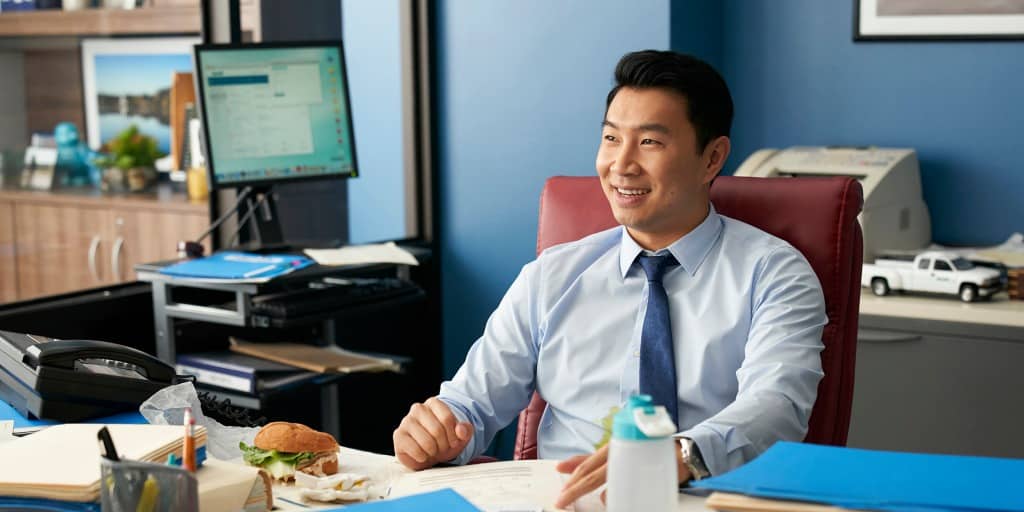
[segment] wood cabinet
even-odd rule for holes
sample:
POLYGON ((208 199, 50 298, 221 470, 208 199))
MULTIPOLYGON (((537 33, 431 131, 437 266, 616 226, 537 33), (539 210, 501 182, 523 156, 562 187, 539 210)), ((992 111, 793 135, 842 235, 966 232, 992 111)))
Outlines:
POLYGON ((0 247, 10 244, 12 255, 0 271, 4 283, 0 289, 0 301, 22 300, 134 280, 133 265, 143 262, 176 258, 176 245, 179 240, 195 239, 206 227, 208 215, 206 204, 190 203, 178 196, 146 197, 103 196, 99 194, 18 192, 0 191, 0 222, 10 226, 9 243, 4 243, 4 230, 0 226, 0 247))
MULTIPOLYGON (((86 36, 176 34, 199 33, 202 24, 199 0, 163 1, 157 5, 128 10, 95 8, 72 11, 55 10, 17 11, 0 14, 0 36, 86 36)), ((250 34, 253 40, 260 40, 260 5, 258 0, 242 0, 240 4, 242 29, 250 34)))
POLYGON ((0 303, 12 301, 17 298, 17 276, 15 268, 14 221, 14 208, 13 204, 0 201, 0 303))

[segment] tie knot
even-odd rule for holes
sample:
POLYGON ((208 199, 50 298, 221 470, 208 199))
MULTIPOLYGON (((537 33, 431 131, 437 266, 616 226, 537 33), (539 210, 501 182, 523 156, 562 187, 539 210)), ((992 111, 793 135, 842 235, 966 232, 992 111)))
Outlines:
POLYGON ((663 275, 666 270, 671 267, 678 264, 675 258, 670 254, 654 255, 656 256, 639 255, 638 260, 646 274, 647 280, 660 283, 663 275))

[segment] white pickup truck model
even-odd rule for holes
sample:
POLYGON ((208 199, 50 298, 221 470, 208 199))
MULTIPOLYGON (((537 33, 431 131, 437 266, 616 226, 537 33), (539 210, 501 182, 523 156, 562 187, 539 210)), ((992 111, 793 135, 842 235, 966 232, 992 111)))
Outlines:
POLYGON ((1001 286, 1000 272, 995 269, 980 267, 961 257, 945 252, 930 251, 919 254, 913 258, 885 257, 876 259, 875 264, 863 264, 862 286, 870 287, 875 295, 884 296, 895 290, 958 295, 962 301, 969 302, 988 297, 1000 290, 1001 286))

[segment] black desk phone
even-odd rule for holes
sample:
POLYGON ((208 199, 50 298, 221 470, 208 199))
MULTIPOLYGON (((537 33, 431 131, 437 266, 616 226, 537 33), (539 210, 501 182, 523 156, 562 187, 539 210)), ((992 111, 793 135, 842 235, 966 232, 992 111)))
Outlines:
POLYGON ((71 422, 107 415, 134 409, 158 390, 177 382, 174 368, 150 355, 130 347, 108 342, 88 340, 60 340, 42 336, 0 331, 0 397, 26 417, 71 422))

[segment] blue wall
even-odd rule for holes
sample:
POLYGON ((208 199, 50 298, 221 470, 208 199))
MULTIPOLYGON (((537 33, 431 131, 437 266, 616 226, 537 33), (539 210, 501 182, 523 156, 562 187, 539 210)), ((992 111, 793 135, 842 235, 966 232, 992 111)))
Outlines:
POLYGON ((730 85, 736 105, 733 154, 726 168, 735 169, 749 153, 762 147, 784 147, 792 145, 864 144, 915 148, 919 153, 925 199, 931 213, 934 240, 949 244, 990 244, 1002 241, 1015 231, 1024 231, 1024 149, 1024 88, 1024 42, 853 42, 851 1, 777 0, 770 2, 728 0, 725 4, 723 39, 723 74, 730 85))
POLYGON ((619 2, 614 0, 488 2, 452 0, 437 3, 434 33, 438 50, 436 71, 439 202, 444 312, 445 374, 451 376, 461 364, 468 348, 481 333, 485 321, 523 265, 534 258, 539 197, 545 178, 558 174, 592 175, 607 91, 612 84, 614 66, 621 54, 643 48, 669 48, 668 1, 619 2))
POLYGON ((342 1, 342 25, 356 145, 357 162, 361 176, 348 181, 349 243, 357 243, 406 238, 403 155, 402 148, 402 108, 399 0, 352 1, 342 1))
MULTIPOLYGON (((622 53, 645 48, 669 48, 668 0, 630 2, 583 0, 491 2, 449 0, 437 3, 434 33, 437 50, 435 81, 437 98, 436 125, 443 297, 444 370, 449 377, 459 368, 471 343, 481 334, 485 321, 523 265, 534 259, 539 195, 546 177, 559 174, 592 175, 606 96, 612 84, 614 66, 622 53)), ((511 435, 498 439, 498 456, 510 456, 511 435)))

